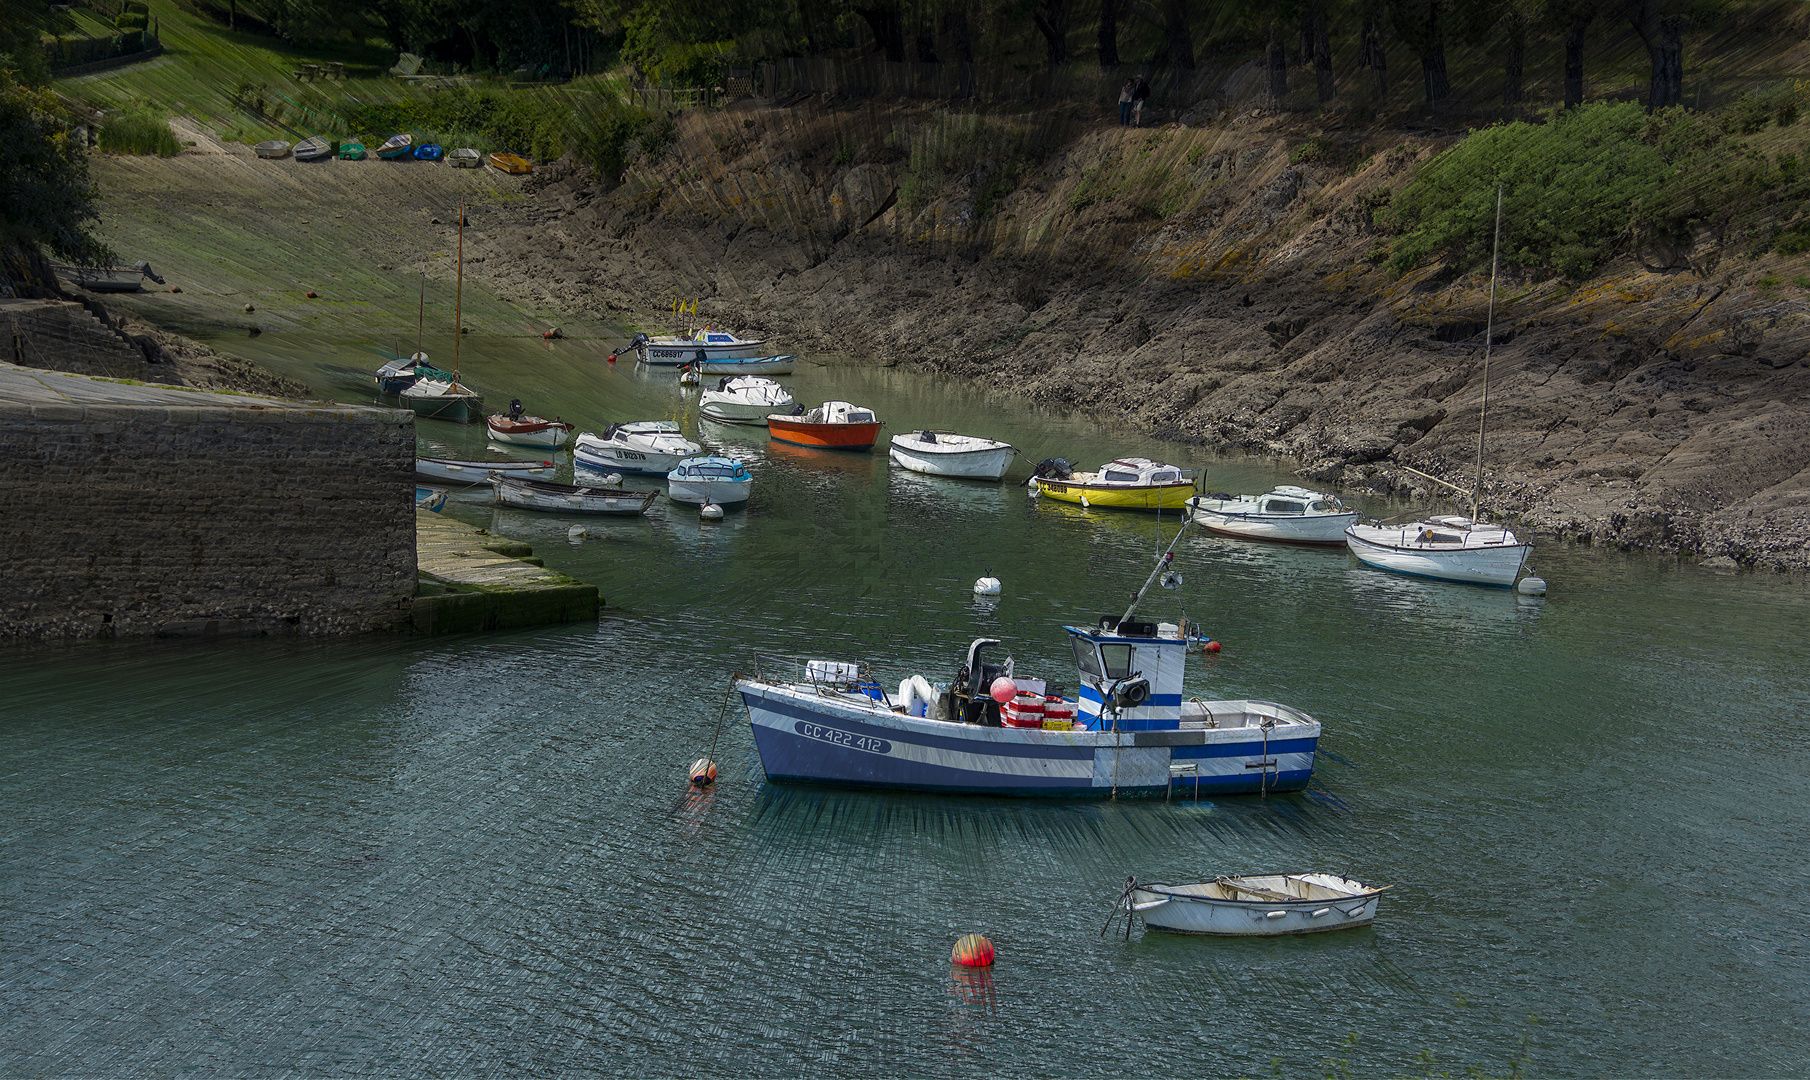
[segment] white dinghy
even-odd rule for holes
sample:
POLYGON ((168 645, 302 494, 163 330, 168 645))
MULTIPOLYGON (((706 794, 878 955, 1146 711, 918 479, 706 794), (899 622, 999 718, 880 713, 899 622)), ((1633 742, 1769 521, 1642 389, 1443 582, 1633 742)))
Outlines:
POLYGON ((1323 932, 1362 926, 1374 922, 1379 895, 1391 886, 1372 887, 1340 875, 1322 873, 1222 876, 1208 882, 1187 884, 1141 883, 1129 878, 1116 911, 1140 917, 1149 929, 1175 933, 1221 936, 1280 936, 1323 932))
POLYGON ((1011 444, 970 436, 924 429, 890 437, 889 458, 906 470, 932 475, 992 480, 1001 479, 1015 451, 1011 444))

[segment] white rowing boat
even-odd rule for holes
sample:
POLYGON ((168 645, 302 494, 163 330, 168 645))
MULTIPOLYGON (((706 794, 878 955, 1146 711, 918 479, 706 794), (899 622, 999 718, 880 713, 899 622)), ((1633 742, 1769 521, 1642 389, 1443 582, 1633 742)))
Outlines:
POLYGON ((1127 882, 1119 908, 1142 919, 1148 928, 1174 933, 1220 936, 1280 936, 1322 932, 1366 925, 1374 921, 1379 895, 1390 886, 1373 887, 1339 875, 1323 873, 1222 876, 1204 883, 1176 884, 1127 882))

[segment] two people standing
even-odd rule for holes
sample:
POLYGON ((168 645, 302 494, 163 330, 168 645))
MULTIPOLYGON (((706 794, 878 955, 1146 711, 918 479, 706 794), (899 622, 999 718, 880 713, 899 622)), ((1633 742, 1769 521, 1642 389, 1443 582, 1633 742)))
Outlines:
POLYGON ((1139 75, 1126 81, 1119 96, 1120 120, 1121 125, 1141 126, 1142 115, 1144 104, 1150 95, 1150 88, 1143 76, 1139 75))

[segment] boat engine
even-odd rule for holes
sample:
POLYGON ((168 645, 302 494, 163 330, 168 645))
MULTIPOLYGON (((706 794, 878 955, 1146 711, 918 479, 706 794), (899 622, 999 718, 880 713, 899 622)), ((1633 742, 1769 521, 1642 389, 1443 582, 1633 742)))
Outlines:
POLYGON ((1058 480, 1067 480, 1073 477, 1073 465, 1065 459, 1058 457, 1045 459, 1038 463, 1034 470, 1034 476, 1058 480))

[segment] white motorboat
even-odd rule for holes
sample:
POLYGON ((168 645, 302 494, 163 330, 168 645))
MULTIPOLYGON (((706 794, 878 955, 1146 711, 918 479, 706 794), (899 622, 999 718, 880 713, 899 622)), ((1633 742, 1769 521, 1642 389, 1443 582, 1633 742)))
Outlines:
POLYGON ((1398 573, 1441 580, 1507 587, 1513 587, 1532 547, 1504 526, 1479 522, 1459 514, 1433 517, 1403 525, 1353 524, 1344 529, 1348 549, 1364 563, 1398 573))
POLYGON ((508 475, 537 480, 551 480, 556 470, 552 461, 533 462, 519 461, 478 461, 417 457, 415 471, 417 476, 445 483, 473 486, 488 482, 490 472, 501 472, 508 475))
POLYGON ((780 384, 769 378, 758 376, 723 376, 714 389, 706 390, 701 394, 699 402, 700 413, 707 418, 721 422, 766 426, 768 414, 789 410, 795 404, 792 395, 780 384))
POLYGON ((618 486, 582 486, 520 478, 494 471, 489 477, 497 502, 510 507, 557 512, 626 516, 644 514, 658 495, 657 491, 625 491, 619 486, 621 477, 616 477, 618 486))
POLYGON ((691 366, 702 374, 762 375, 773 375, 792 374, 795 369, 796 355, 779 355, 775 356, 708 360, 702 362, 692 361, 691 366))
POLYGON ((915 430, 906 434, 891 436, 888 457, 906 470, 933 475, 993 480, 1001 479, 1015 451, 1011 444, 965 435, 927 430, 915 430))
POLYGON ((1212 532, 1241 538, 1300 544, 1343 546, 1346 542, 1345 529, 1358 519, 1357 511, 1347 509, 1335 496, 1290 485, 1281 485, 1262 495, 1220 496, 1195 496, 1187 502, 1196 522, 1212 532))
POLYGON ((668 421, 646 421, 624 424, 611 424, 602 434, 580 433, 573 445, 575 463, 589 468, 633 474, 667 474, 686 458, 697 456, 702 449, 700 444, 687 440, 676 423, 668 421))
POLYGON ((668 496, 672 501, 702 505, 715 504, 721 506, 747 502, 751 494, 752 478, 743 465, 735 460, 718 456, 701 456, 684 460, 668 474, 668 496))
POLYGON ((733 334, 707 326, 692 333, 654 337, 644 334, 637 334, 630 345, 642 363, 652 366, 676 366, 687 363, 762 357, 765 353, 762 339, 742 339, 733 334))
POLYGON ((1129 881, 1122 896, 1120 909, 1141 918, 1149 929, 1175 933, 1223 936, 1276 936, 1314 933, 1364 926, 1374 921, 1379 895, 1390 886, 1373 887, 1339 875, 1322 873, 1222 876, 1208 882, 1175 885, 1129 881))

